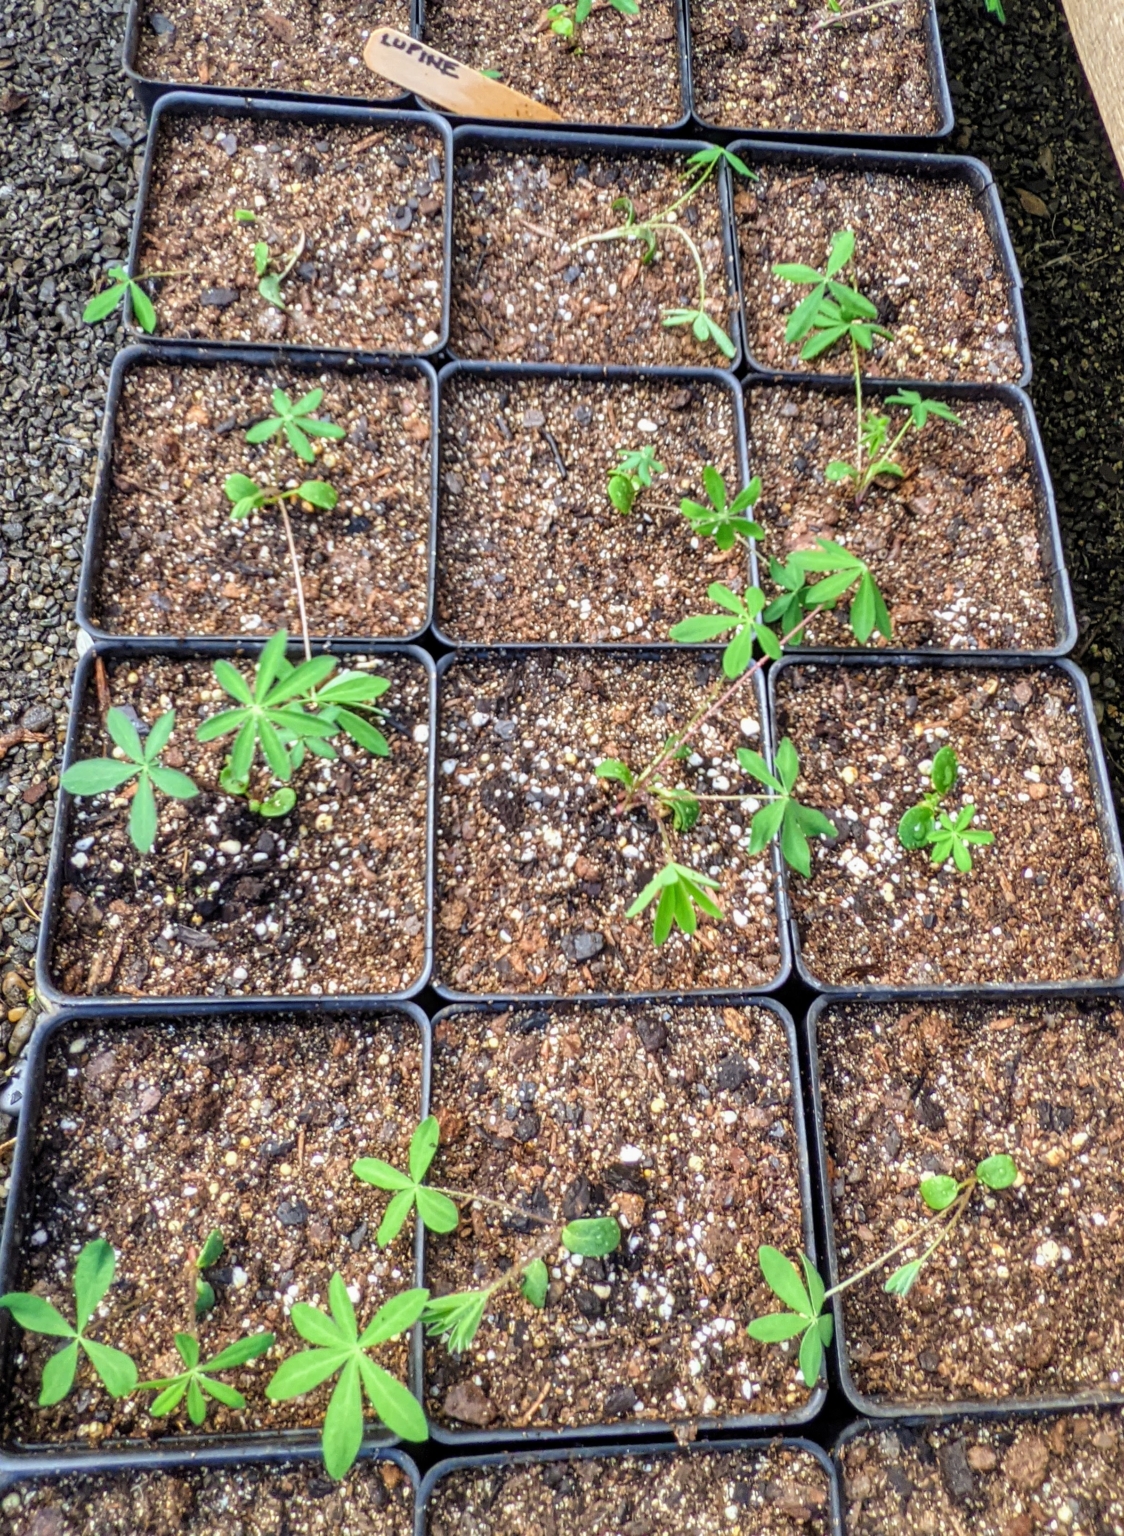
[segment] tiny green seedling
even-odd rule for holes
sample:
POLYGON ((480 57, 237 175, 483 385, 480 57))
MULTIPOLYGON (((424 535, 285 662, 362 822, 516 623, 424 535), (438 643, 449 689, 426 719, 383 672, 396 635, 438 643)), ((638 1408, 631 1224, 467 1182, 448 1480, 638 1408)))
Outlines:
POLYGON ((918 1188, 924 1204, 934 1213, 911 1234, 850 1277, 829 1289, 807 1256, 800 1254, 803 1276, 785 1255, 771 1246, 760 1247, 758 1255, 762 1275, 769 1288, 788 1310, 770 1313, 750 1321, 747 1331, 752 1338, 763 1343, 781 1343, 800 1337, 798 1362, 804 1383, 810 1390, 819 1378, 823 1348, 831 1342, 833 1330, 832 1313, 824 1311, 827 1301, 874 1273, 936 1228, 937 1236, 925 1246, 921 1254, 895 1268, 883 1284, 885 1292, 902 1297, 908 1295, 925 1264, 953 1233, 978 1187, 999 1192, 1016 1183, 1019 1171, 1009 1155, 997 1154, 980 1161, 972 1174, 961 1182, 943 1174, 923 1180, 918 1188))
POLYGON ((246 1408, 246 1400, 242 1393, 217 1378, 217 1374, 244 1366, 270 1349, 275 1341, 273 1333, 260 1333, 237 1340, 209 1360, 201 1361, 200 1342, 191 1334, 177 1332, 174 1337, 175 1346, 185 1367, 184 1371, 173 1376, 138 1383, 139 1390, 151 1390, 160 1393, 148 1409, 153 1418, 167 1417, 186 1399, 187 1415, 195 1426, 202 1425, 206 1418, 208 1397, 229 1408, 240 1411, 246 1408))
POLYGON ((695 535, 702 538, 713 538, 718 550, 729 551, 738 539, 764 539, 764 531, 759 524, 744 515, 755 506, 762 492, 762 481, 756 476, 731 500, 722 476, 716 468, 707 464, 701 472, 709 506, 685 497, 680 504, 680 511, 690 524, 695 535))
POLYGON ((43 1370, 39 1406, 52 1406, 65 1398, 73 1387, 80 1354, 84 1354, 112 1398, 126 1397, 137 1385, 137 1369, 131 1357, 122 1351, 86 1337, 86 1330, 113 1280, 115 1265, 114 1249, 103 1239, 95 1239, 84 1246, 76 1262, 73 1283, 77 1327, 72 1326, 52 1304, 34 1293, 10 1292, 0 1297, 0 1308, 6 1308, 24 1331, 63 1338, 69 1341, 48 1360, 43 1370))
POLYGON ((114 280, 111 286, 94 295, 87 303, 81 317, 86 324, 94 324, 106 319, 120 307, 128 294, 134 316, 142 330, 148 335, 156 331, 157 317, 154 305, 140 284, 156 278, 177 275, 173 273, 151 273, 132 278, 124 267, 114 266, 108 269, 108 276, 114 280))
MULTIPOLYGON (((576 43, 580 35, 580 30, 589 18, 593 9, 593 0, 576 0, 575 4, 556 3, 550 6, 546 12, 551 32, 564 39, 576 43)), ((635 16, 640 10, 636 0, 609 0, 610 6, 622 15, 635 16)))
MULTIPOLYGON (((281 285, 290 274, 304 252, 306 241, 305 233, 301 231, 294 247, 280 259, 273 256, 268 241, 256 240, 253 247, 253 259, 255 274, 258 279, 258 292, 267 304, 283 313, 288 313, 282 296, 281 285)), ((257 223, 257 215, 250 210, 239 209, 234 212, 235 223, 246 225, 257 223)))
POLYGON ((629 515, 641 490, 651 487, 654 475, 664 473, 666 466, 655 458, 655 448, 648 444, 638 450, 622 451, 618 462, 609 473, 607 487, 608 500, 621 515, 629 515))
POLYGON ((742 747, 737 750, 737 760, 744 771, 773 793, 753 816, 749 849, 751 856, 760 853, 779 835, 781 852, 787 864, 807 878, 811 872, 810 837, 833 838, 837 836, 837 828, 822 812, 801 804, 793 794, 800 770, 799 758, 791 739, 785 738, 776 750, 774 774, 759 753, 742 747))
POLYGON ((352 1171, 362 1182, 393 1194, 376 1234, 379 1247, 385 1247, 396 1238, 414 1208, 427 1230, 443 1234, 456 1229, 459 1221, 459 1210, 451 1198, 422 1184, 439 1145, 440 1127, 436 1117, 430 1116, 419 1125, 411 1140, 408 1156, 408 1174, 377 1158, 362 1158, 353 1163, 352 1171))
POLYGON ((305 481, 295 488, 284 490, 274 487, 261 487, 251 478, 238 472, 227 477, 223 490, 232 504, 231 521, 241 521, 253 511, 272 505, 280 505, 289 500, 298 499, 319 510, 333 510, 338 503, 338 495, 334 488, 326 482, 317 480, 305 481))
POLYGON ((970 804, 961 809, 954 820, 939 808, 942 800, 952 791, 958 776, 959 766, 955 751, 946 745, 935 754, 930 771, 931 788, 918 805, 906 811, 899 821, 898 834, 900 844, 909 851, 930 847, 932 862, 939 866, 952 859, 959 872, 968 873, 974 867, 969 846, 986 846, 994 843, 994 833, 972 827, 977 808, 970 804))
POLYGON ((154 786, 169 797, 180 800, 194 798, 199 789, 186 774, 161 764, 160 758, 168 744, 175 725, 175 710, 167 711, 159 717, 143 741, 134 722, 120 708, 110 708, 104 724, 122 757, 87 759, 72 764, 61 777, 61 786, 69 793, 84 797, 114 792, 135 778, 136 786, 132 797, 128 827, 130 839, 141 854, 148 853, 154 845, 158 823, 154 786))
MULTIPOLYGON (((278 388, 273 390, 271 399, 275 415, 253 424, 246 434, 246 441, 252 444, 261 444, 283 431, 291 448, 306 464, 315 462, 315 454, 310 438, 315 437, 336 440, 344 439, 347 433, 340 425, 311 414, 319 408, 324 396, 323 388, 317 388, 307 393, 294 403, 284 391, 278 388)), ((304 486, 296 494, 316 507, 335 507, 337 499, 333 490, 330 502, 303 496, 304 486)), ((318 496, 331 488, 318 481, 305 483, 317 487, 318 496)))
POLYGON ((826 466, 825 477, 832 484, 848 480, 853 484, 855 506, 861 506, 870 488, 879 475, 888 475, 901 480, 907 473, 898 458, 898 451, 908 433, 923 431, 931 416, 956 425, 962 424, 960 419, 944 402, 923 398, 917 391, 904 389, 886 398, 885 405, 905 407, 908 412, 905 422, 890 440, 891 418, 875 410, 864 410, 861 418, 860 437, 866 460, 865 464, 839 460, 832 461, 826 466))
POLYGON ((204 1277, 206 1271, 216 1265, 224 1252, 224 1243, 221 1230, 216 1228, 211 1230, 202 1248, 194 1260, 195 1286, 194 1311, 197 1319, 214 1307, 216 1299, 213 1287, 204 1277))

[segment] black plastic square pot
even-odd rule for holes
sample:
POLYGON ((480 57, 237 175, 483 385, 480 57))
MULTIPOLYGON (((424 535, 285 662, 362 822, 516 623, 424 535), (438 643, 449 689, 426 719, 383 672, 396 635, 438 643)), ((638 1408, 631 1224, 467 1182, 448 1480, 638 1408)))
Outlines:
MULTIPOLYGON (((429 1417, 432 1440, 450 1446, 510 1446, 526 1444, 557 1444, 571 1441, 631 1440, 676 1433, 685 1422, 652 1418, 624 1419, 559 1428, 521 1429, 492 1425, 486 1428, 452 1428, 429 1417)), ((746 994, 739 1001, 746 1006, 764 1009, 775 1016, 787 1043, 791 1092, 790 1109, 795 1142, 795 1160, 801 1210, 804 1249, 814 1264, 816 1256, 813 1198, 796 1032, 789 1010, 771 999, 746 994)), ((731 1414, 720 1418, 690 1419, 701 1434, 725 1431, 744 1433, 788 1429, 814 1421, 827 1399, 825 1380, 823 1375, 804 1405, 789 1412, 731 1414)), ((522 1001, 505 1004, 455 1005, 443 1009, 431 1019, 434 1033, 444 1019, 463 1014, 494 1016, 522 1009, 531 1014, 540 1004, 522 1001)), ((572 999, 548 1006, 562 1014, 606 1012, 607 1008, 644 1010, 646 1004, 623 998, 615 1006, 572 999)), ((674 1012, 677 1006, 696 1007, 708 1004, 704 997, 661 998, 658 1009, 674 1012)), ((438 1113, 447 1106, 434 1102, 431 1076, 431 1108, 438 1113)), ((543 1358, 540 1369, 547 1372, 550 1364, 543 1358)), ((423 1354, 423 1393, 427 1385, 423 1354)), ((429 1350, 445 1348, 440 1343, 428 1345, 429 1350)), ((425 1242, 441 1242, 429 1236, 425 1242)), ((423 1244, 423 1280, 425 1284, 423 1244)))
MULTIPOLYGON (((137 1015, 176 1012, 271 1007, 281 1011, 314 994, 302 993, 271 996, 184 995, 69 994, 53 979, 52 964, 74 797, 60 788, 43 899, 43 915, 36 958, 36 992, 46 1005, 81 1011, 115 1012, 135 1011, 137 1015)), ((415 646, 389 647, 370 648, 362 654, 412 660, 422 668, 427 680, 429 723, 426 760, 425 906, 423 959, 416 979, 404 990, 383 994, 331 995, 353 1007, 403 1002, 416 996, 426 985, 432 965, 433 937, 433 848, 434 844, 433 781, 435 758, 436 677, 431 656, 415 646)), ((215 661, 217 651, 184 645, 172 651, 149 650, 117 643, 105 643, 89 648, 77 664, 61 772, 75 760, 82 726, 82 710, 99 664, 132 661, 142 658, 215 661)), ((263 648, 261 644, 245 644, 227 654, 253 660, 263 648)), ((299 644, 289 643, 290 660, 304 659, 299 644)))
MULTIPOLYGON (((232 1433, 173 1433, 156 1440, 118 1438, 87 1448, 77 1436, 71 1442, 6 1442, 0 1446, 0 1480, 73 1471, 121 1469, 138 1470, 185 1461, 261 1461, 276 1463, 297 1454, 313 1459, 320 1451, 319 1430, 305 1428, 286 1430, 250 1430, 232 1433)), ((143 1027, 145 1020, 112 1008, 103 1011, 65 1009, 40 1023, 20 1064, 22 1093, 9 1189, 0 1241, 0 1294, 18 1285, 20 1251, 25 1237, 40 1151, 38 1133, 40 1118, 50 1107, 43 1099, 47 1059, 54 1039, 65 1031, 99 1025, 127 1031, 143 1027)), ((237 1011, 238 1018, 317 1021, 361 1012, 352 1001, 325 999, 316 1003, 254 1000, 237 1011)), ((420 1047, 419 1111, 428 1114, 432 1035, 427 1016, 413 1003, 379 1004, 363 1010, 370 1018, 401 1014, 416 1028, 420 1047)), ((221 1004, 185 1005, 171 999, 164 1013, 147 1017, 149 1025, 205 1023, 220 1033, 232 1010, 221 1004)), ((5 1308, 0 1314, 0 1380, 9 1390, 22 1331, 5 1308)), ((409 1386, 420 1402, 422 1393, 423 1337, 420 1323, 413 1329, 409 1352, 409 1386)), ((413 1259, 415 1283, 420 1284, 424 1237, 419 1223, 415 1236, 413 1259)), ((367 1450, 396 1443, 396 1437, 368 1429, 363 1441, 367 1450)))
MULTIPOLYGON (((589 383, 676 383, 686 378, 691 383, 710 383, 728 392, 733 415, 734 446, 740 485, 748 483, 750 473, 747 455, 742 385, 729 373, 718 369, 692 370, 685 375, 684 370, 664 368, 633 369, 615 365, 564 365, 458 361, 445 365, 438 378, 438 399, 442 403, 452 381, 474 378, 485 381, 516 383, 525 380, 570 380, 589 383)), ((435 590, 443 539, 441 510, 445 439, 441 439, 435 461, 437 512, 437 544, 433 564, 435 590)), ((443 630, 434 592, 432 634, 444 646, 465 650, 481 648, 479 642, 459 640, 443 630)), ((581 642, 538 641, 534 642, 502 642, 502 649, 513 651, 541 649, 564 650, 581 646, 581 642)), ((598 648, 633 650, 641 642, 624 640, 596 642, 598 648)), ((749 563, 749 580, 757 582, 757 559, 751 545, 749 563)), ((662 648, 661 642, 646 640, 642 645, 651 651, 662 648)), ((669 650, 681 649, 669 640, 666 645, 669 650)), ((494 641, 485 648, 496 649, 494 641)))
MULTIPOLYGON (((1112 799, 1111 787, 1087 679, 1073 663, 1063 658, 1043 663, 1028 655, 987 656, 981 653, 954 653, 943 656, 887 651, 843 653, 806 652, 787 656, 770 668, 768 689, 771 729, 778 735, 778 684, 792 668, 813 666, 842 674, 843 669, 890 668, 942 671, 976 671, 995 674, 1017 671, 1061 673, 1072 687, 1085 744, 1094 811, 1113 892, 1118 905, 1124 907, 1124 857, 1112 799)), ((889 1000, 929 995, 938 984, 936 980, 926 985, 831 984, 816 976, 803 956, 798 923, 789 894, 790 871, 781 870, 785 886, 785 912, 790 926, 795 972, 810 989, 828 996, 889 1000)), ((981 985, 946 985, 943 989, 947 996, 986 997, 1015 990, 1031 995, 1048 997, 1100 992, 1124 982, 1124 967, 1116 976, 1032 982, 1002 978, 981 985)))
MULTIPOLYGON (((806 166, 811 174, 842 171, 854 174, 883 174, 919 181, 958 183, 969 188, 990 237, 997 262, 1005 278, 1012 323, 1013 339, 1022 368, 1019 378, 1008 381, 1024 388, 1031 379, 1032 362, 1023 302, 1021 278, 997 188, 989 168, 976 158, 958 155, 831 147, 822 148, 771 143, 756 138, 736 141, 729 147, 751 166, 806 166)), ((766 365, 753 355, 745 312, 737 216, 733 213, 733 248, 738 262, 739 291, 742 295, 742 339, 748 371, 773 375, 785 372, 766 365)), ((927 388, 931 382, 924 378, 877 374, 872 371, 864 374, 864 385, 891 383, 927 388)), ((791 377, 806 381, 851 381, 851 374, 794 372, 791 377)))
MULTIPOLYGON (((960 403, 992 402, 1014 413, 1026 444, 1028 469, 1033 485, 1043 572, 1048 583, 1054 631, 1054 644, 1041 649, 982 649, 932 647, 918 648, 917 653, 929 658, 958 657, 1018 656, 1024 659, 1056 659, 1068 654, 1077 642, 1078 628, 1067 570, 1052 482, 1038 425, 1030 398, 1023 389, 1005 384, 925 384, 925 397, 941 401, 955 410, 960 403)), ((755 398, 773 388, 796 389, 854 401, 854 381, 825 381, 815 375, 791 374, 758 376, 751 373, 742 385, 747 421, 747 453, 755 398)), ((807 650, 832 655, 852 654, 857 649, 813 644, 807 650)), ((864 391, 864 400, 870 401, 888 392, 888 385, 864 391)), ((789 654, 799 653, 794 646, 789 654)))
POLYGON ((262 370, 274 368, 316 376, 328 369, 354 376, 370 373, 424 380, 428 387, 431 429, 430 450, 430 504, 426 535, 428 573, 425 600, 425 623, 403 636, 312 636, 318 649, 360 652, 373 646, 409 644, 422 639, 433 616, 439 430, 437 377, 431 365, 423 360, 342 360, 335 354, 318 354, 308 349, 276 349, 270 352, 238 347, 203 346, 169 343, 160 346, 136 345, 117 353, 110 374, 91 508, 87 528, 77 602, 77 622, 95 640, 153 650, 175 650, 187 644, 199 650, 227 650, 254 643, 261 636, 247 632, 225 635, 132 635, 107 630, 91 616, 101 573, 108 507, 114 472, 113 455, 118 409, 127 374, 139 369, 220 368, 234 364, 262 370))
MULTIPOLYGON (((443 270, 440 287, 442 319, 436 342, 429 348, 404 349, 391 353, 374 348, 327 347, 302 344, 290 344, 283 349, 295 356, 302 352, 322 360, 338 354, 341 358, 433 358, 447 346, 449 328, 453 230, 452 216, 453 136, 445 119, 433 113, 389 111, 354 106, 283 101, 260 101, 233 94, 202 95, 193 91, 173 91, 159 97, 153 108, 139 184, 127 269, 131 276, 137 274, 140 245, 161 125, 165 118, 188 117, 243 119, 256 124, 276 122, 314 126, 367 128, 372 132, 396 126, 425 128, 441 139, 443 152, 443 270)), ((157 346, 186 345, 224 351, 234 346, 268 357, 280 350, 275 342, 231 342, 221 339, 154 335, 148 336, 136 324, 128 291, 124 300, 124 321, 134 338, 157 346)))

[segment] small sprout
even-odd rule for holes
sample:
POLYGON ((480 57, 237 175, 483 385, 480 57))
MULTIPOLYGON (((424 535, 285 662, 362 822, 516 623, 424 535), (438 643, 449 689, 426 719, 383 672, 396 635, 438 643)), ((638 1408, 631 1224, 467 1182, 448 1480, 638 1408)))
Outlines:
POLYGON ((629 514, 641 489, 650 488, 654 474, 663 474, 665 466, 655 458, 655 448, 646 444, 642 449, 622 453, 618 464, 610 471, 607 487, 607 495, 614 508, 623 515, 629 514))
POLYGON ((64 1338, 69 1341, 49 1359, 43 1369, 39 1406, 50 1406, 64 1400, 73 1386, 80 1352, 85 1355, 112 1398, 125 1397, 137 1387, 137 1370, 132 1358, 123 1351, 87 1338, 84 1333, 113 1280, 115 1265, 114 1249, 103 1239, 96 1239, 83 1246, 75 1266, 73 1282, 77 1327, 72 1326, 51 1303, 34 1293, 10 1292, 0 1297, 0 1308, 7 1308, 19 1326, 29 1332, 64 1338))
POLYGON ((253 211, 245 209, 236 209, 233 216, 236 223, 252 223, 256 222, 256 215, 253 211))
POLYGON ((940 803, 953 788, 958 777, 959 767, 955 751, 949 746, 943 746, 935 755, 930 772, 931 788, 919 804, 906 811, 898 823, 899 844, 910 851, 930 847, 932 863, 941 866, 951 857, 957 869, 964 874, 973 868, 970 846, 988 846, 994 842, 994 833, 972 827, 977 810, 974 805, 963 806, 953 821, 940 807, 940 803))
POLYGON ((108 275, 115 280, 110 287, 95 295, 87 302, 82 315, 83 322, 93 324, 107 318, 123 303, 125 296, 129 295, 133 313, 142 330, 147 334, 151 334, 156 330, 157 316, 153 303, 140 285, 153 278, 173 274, 143 274, 134 279, 130 277, 126 269, 118 265, 108 268, 108 275))
POLYGON ((872 484, 880 474, 902 479, 906 473, 897 457, 899 448, 909 432, 922 432, 932 416, 957 425, 961 424, 960 418, 942 402, 923 398, 917 391, 904 389, 886 398, 885 405, 906 407, 908 414, 905 422, 886 447, 890 431, 890 418, 873 409, 860 412, 857 463, 835 459, 826 466, 825 478, 835 484, 849 479, 854 485, 854 505, 861 506, 872 484), (868 461, 864 466, 862 460, 864 453, 868 461))
POLYGON ((291 499, 299 499, 320 510, 333 510, 338 503, 338 494, 329 483, 317 480, 304 481, 295 489, 283 491, 275 487, 261 487, 251 478, 240 473, 229 475, 224 483, 224 491, 232 504, 231 521, 241 521, 253 511, 274 504, 279 504, 291 499))
POLYGON ((342 1277, 337 1271, 329 1282, 330 1315, 307 1303, 293 1303, 290 1320, 299 1335, 313 1346, 284 1360, 266 1387, 266 1397, 275 1402, 302 1396, 338 1375, 321 1430, 325 1468, 333 1479, 341 1479, 356 1461, 364 1433, 363 1394, 379 1420, 394 1434, 413 1442, 425 1441, 428 1433, 424 1413, 410 1390, 368 1357, 368 1351, 411 1329, 425 1309, 429 1294, 424 1288, 400 1292, 380 1308, 363 1331, 359 1331, 353 1305, 342 1277))
MULTIPOLYGON (((550 6, 546 12, 552 33, 566 40, 576 40, 582 27, 592 13, 593 0, 576 0, 575 4, 556 3, 550 6)), ((609 0, 610 5, 622 15, 631 16, 638 14, 639 8, 636 0, 609 0)))
POLYGON ((707 465, 702 472, 703 482, 710 505, 706 506, 687 498, 681 501, 680 510, 698 537, 714 539, 719 550, 726 551, 732 548, 739 537, 745 540, 764 538, 764 532, 759 524, 745 517, 745 513, 754 507, 762 492, 762 481, 755 476, 730 502, 723 478, 714 467, 707 465))
POLYGON ((769 1314, 750 1321, 746 1332, 758 1342, 778 1343, 800 1336, 798 1359, 802 1378, 808 1389, 814 1388, 820 1376, 824 1348, 831 1343, 834 1318, 823 1310, 827 1293, 820 1275, 806 1255, 800 1254, 804 1275, 804 1281, 789 1259, 777 1249, 766 1245, 758 1249, 759 1266, 768 1286, 789 1311, 769 1314))
POLYGON ((502 80, 502 70, 496 69, 487 69, 480 72, 484 77, 497 81, 502 80))
POLYGON ((867 564, 842 545, 832 540, 817 538, 815 547, 793 551, 786 567, 774 560, 770 560, 770 574, 783 594, 768 606, 763 616, 765 622, 779 622, 786 631, 799 617, 801 611, 832 610, 847 593, 854 589, 849 612, 849 625, 860 644, 865 644, 876 630, 888 642, 893 635, 888 607, 867 564), (805 578, 812 573, 822 574, 822 580, 808 584, 805 578))
POLYGON ((444 1194, 428 1188, 422 1183, 439 1146, 440 1128, 437 1118, 431 1115, 419 1125, 412 1137, 408 1155, 408 1174, 377 1158, 362 1158, 353 1163, 352 1172, 360 1180, 379 1189, 393 1193, 377 1233, 379 1248, 385 1248, 398 1235, 414 1208, 427 1230, 438 1233, 454 1232, 459 1222, 459 1211, 453 1200, 444 1194))
MULTIPOLYGON (((258 278, 258 292, 267 304, 283 313, 288 313, 282 296, 281 285, 296 265, 304 251, 306 242, 305 234, 302 230, 293 249, 280 259, 273 257, 268 242, 260 240, 254 242, 252 254, 255 274, 258 278)), ((236 223, 247 224, 256 223, 256 217, 247 210, 236 210, 234 215, 236 223)))
POLYGON ((274 1343, 274 1334, 260 1333, 240 1339, 209 1360, 201 1362, 199 1341, 190 1334, 176 1333, 173 1339, 186 1370, 177 1375, 138 1383, 139 1390, 155 1390, 159 1395, 148 1410, 153 1418, 170 1415, 185 1398, 189 1419, 197 1426, 204 1424, 207 1410, 206 1398, 211 1398, 229 1408, 240 1411, 246 1408, 246 1398, 235 1389, 215 1378, 217 1373, 241 1367, 268 1351, 274 1343))
POLYGON ((754 814, 751 824, 750 855, 760 854, 778 835, 784 861, 805 877, 811 876, 811 858, 808 837, 835 838, 838 830, 822 812, 799 803, 792 794, 800 772, 799 756, 791 740, 785 737, 778 748, 775 757, 776 774, 772 773, 759 753, 742 747, 737 750, 737 761, 746 773, 773 791, 772 797, 754 814))
POLYGON ((224 1250, 222 1232, 216 1228, 211 1230, 195 1262, 196 1273, 195 1316, 200 1317, 215 1306, 215 1293, 213 1287, 203 1277, 205 1271, 216 1265, 224 1250))
POLYGON ((742 598, 723 583, 712 583, 708 588, 708 598, 726 611, 722 615, 701 615, 681 621, 669 630, 670 639, 682 643, 703 643, 733 632, 733 637, 726 646, 722 658, 723 671, 729 679, 738 679, 752 662, 754 643, 771 659, 779 659, 782 647, 773 632, 760 622, 760 616, 765 606, 765 598, 759 587, 750 587, 742 598))
MULTIPOLYGON (((315 462, 315 454, 309 437, 317 437, 338 440, 347 437, 344 428, 332 422, 312 415, 320 406, 324 393, 323 388, 315 388, 293 403, 285 392, 278 388, 273 391, 271 399, 275 415, 254 424, 246 433, 246 441, 253 444, 263 443, 283 430, 292 449, 305 463, 315 462)), ((330 507, 337 504, 334 491, 330 507)), ((302 490, 297 491, 298 496, 302 496, 302 490)), ((322 482, 310 482, 319 486, 322 482)), ((314 500, 313 505, 322 505, 314 500)))
POLYGON ((789 346, 802 341, 801 359, 812 360, 844 340, 849 340, 857 356, 857 349, 872 351, 875 336, 891 337, 892 333, 876 323, 878 315, 877 307, 854 287, 838 281, 838 276, 852 260, 855 244, 854 232, 847 230, 833 235, 824 273, 801 264, 776 264, 772 272, 783 280, 800 286, 811 285, 811 290, 792 312, 786 326, 785 339, 789 346))
POLYGON ((653 939, 656 946, 662 945, 669 936, 673 926, 678 926, 685 935, 693 935, 699 926, 695 908, 719 922, 724 921, 724 914, 707 892, 720 889, 719 882, 708 876, 670 860, 639 894, 626 913, 628 920, 636 917, 658 898, 653 927, 653 939))
POLYGON ((87 759, 72 764, 61 777, 60 784, 67 792, 79 796, 89 796, 116 791, 131 780, 136 779, 128 824, 129 836, 140 854, 148 853, 154 845, 158 823, 154 786, 171 798, 185 800, 193 798, 199 789, 186 774, 161 764, 160 759, 174 730, 175 710, 167 711, 158 718, 143 742, 135 724, 121 709, 111 707, 106 716, 106 728, 123 757, 87 759))

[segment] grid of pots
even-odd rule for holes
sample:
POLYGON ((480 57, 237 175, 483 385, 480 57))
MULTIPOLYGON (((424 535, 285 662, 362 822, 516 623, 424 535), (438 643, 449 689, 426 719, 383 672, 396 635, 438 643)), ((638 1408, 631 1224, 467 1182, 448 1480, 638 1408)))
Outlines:
POLYGON ((1067 656, 1077 637, 1052 493, 1032 407, 1019 277, 991 176, 966 157, 735 141, 756 182, 720 164, 688 218, 733 356, 659 324, 660 305, 693 298, 671 249, 650 269, 627 243, 574 252, 623 196, 645 216, 679 180, 697 141, 449 126, 433 113, 193 93, 164 94, 154 107, 129 271, 172 271, 149 285, 158 329, 118 356, 110 383, 77 611, 84 638, 64 761, 102 753, 107 703, 128 707, 141 730, 176 708, 175 761, 201 788, 196 802, 162 802, 156 853, 137 857, 119 805, 61 794, 39 959, 39 992, 53 1007, 4 1103, 21 1115, 0 1259, 0 1289, 43 1287, 65 1310, 69 1269, 84 1240, 105 1235, 119 1257, 103 1320, 144 1362, 168 1351, 191 1247, 218 1223, 230 1248, 206 1275, 232 1327, 289 1335, 287 1305, 340 1273, 369 1310, 413 1282, 443 1294, 503 1269, 538 1217, 613 1212, 624 1234, 616 1255, 556 1267, 543 1313, 510 1294, 460 1356, 416 1331, 381 1355, 421 1400, 438 1452, 403 1454, 371 1425, 347 1482, 325 1478, 318 1441, 329 1390, 269 1404, 253 1364, 234 1374, 253 1406, 155 1428, 137 1399, 109 1400, 93 1383, 46 1411, 35 1404, 46 1347, 0 1314, 0 1507, 15 1532, 203 1525, 220 1508, 297 1531, 676 1531, 787 1532, 1018 1532, 1118 1517, 1122 1480, 1115 1322, 1119 989, 1124 972, 1124 864, 1088 687, 1067 656), (727 924, 661 945, 623 914, 659 853, 655 825, 623 831, 591 771, 608 752, 650 752, 718 672, 718 652, 666 643, 714 574, 673 506, 652 496, 621 518, 603 494, 614 453, 653 446, 671 499, 699 495, 704 463, 734 484, 762 474, 766 535, 856 539, 894 610, 897 646, 858 652, 829 615, 715 722, 709 774, 733 773, 735 748, 797 744, 806 792, 837 826, 804 880, 717 815, 697 831, 691 853, 721 866, 727 924), (221 754, 185 727, 220 708, 216 661, 251 675, 267 636, 294 623, 292 562, 302 568, 312 649, 383 677, 388 757, 305 761, 289 814, 262 820, 220 782, 221 754), (852 381, 788 345, 776 259, 820 262, 833 231, 848 227, 892 337, 864 382, 868 399, 916 386, 961 418, 933 428, 907 489, 866 506, 859 528, 821 473, 853 429, 852 381), (797 1374, 795 1347, 756 1344, 744 1324, 777 1306, 754 1258, 761 1243, 807 1256, 833 1287, 919 1221, 918 1180, 1010 1150, 1022 1170, 1015 1188, 972 1203, 952 1259, 901 1299, 872 1282, 831 1297, 833 1337, 816 1383, 797 1374), (401 1166, 413 1126, 432 1111, 444 1132, 434 1172, 529 1212, 377 1248, 380 1198, 347 1171, 374 1147, 401 1166), (942 744, 951 744, 997 837, 966 880, 895 848, 895 822, 942 744), (339 493, 332 510, 293 512, 291 551, 275 507, 230 522, 226 477, 300 478, 285 435, 246 440, 281 391, 345 431, 316 445, 314 467, 339 493), (275 272, 300 239, 284 309, 263 301, 245 263, 260 237, 275 272))

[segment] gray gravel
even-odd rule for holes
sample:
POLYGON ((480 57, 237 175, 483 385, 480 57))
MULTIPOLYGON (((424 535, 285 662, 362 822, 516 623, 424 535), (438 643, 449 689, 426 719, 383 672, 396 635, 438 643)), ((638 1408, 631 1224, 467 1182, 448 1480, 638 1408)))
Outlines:
POLYGON ((80 313, 100 273, 126 255, 145 124, 119 65, 124 6, 116 0, 21 0, 4 8, 0 36, 0 443, 0 740, 20 726, 47 735, 44 743, 16 744, 0 760, 0 991, 0 1069, 28 1031, 35 1009, 19 1017, 27 1002, 48 851, 66 707, 76 652, 73 613, 84 530, 109 367, 125 336, 115 324, 84 327, 80 313))

